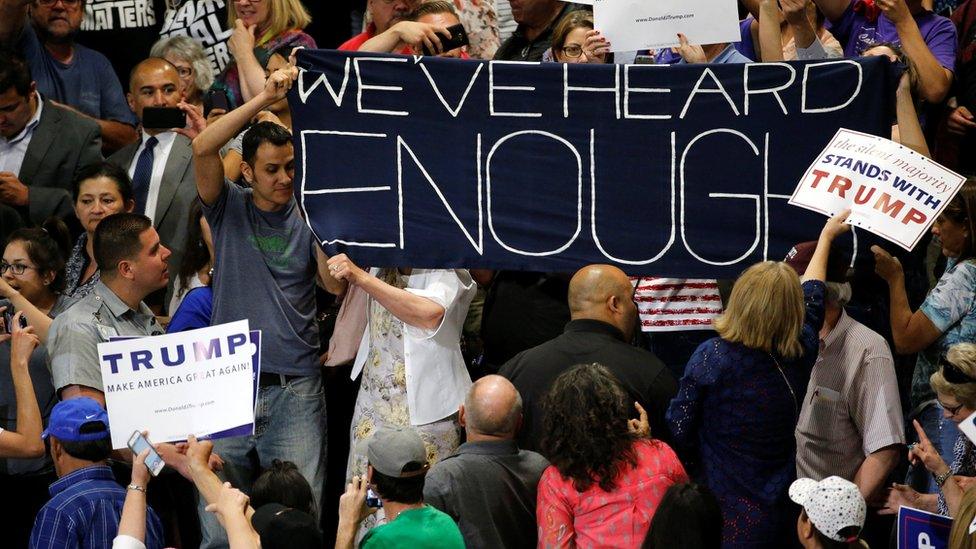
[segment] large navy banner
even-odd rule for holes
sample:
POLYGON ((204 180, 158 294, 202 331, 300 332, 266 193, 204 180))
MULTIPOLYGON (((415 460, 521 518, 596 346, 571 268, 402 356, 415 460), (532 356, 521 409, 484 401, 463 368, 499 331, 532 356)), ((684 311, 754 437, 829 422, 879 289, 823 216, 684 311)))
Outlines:
POLYGON ((362 265, 415 267, 476 267, 570 272, 587 263, 615 263, 629 273, 687 277, 732 277, 754 261, 780 259, 793 243, 816 238, 825 218, 786 203, 806 168, 840 127, 883 136, 890 132, 892 84, 887 59, 739 65, 577 65, 448 60, 434 57, 368 56, 347 52, 301 50, 298 59, 301 73, 289 96, 296 143, 296 195, 312 229, 329 254, 345 252, 362 265))

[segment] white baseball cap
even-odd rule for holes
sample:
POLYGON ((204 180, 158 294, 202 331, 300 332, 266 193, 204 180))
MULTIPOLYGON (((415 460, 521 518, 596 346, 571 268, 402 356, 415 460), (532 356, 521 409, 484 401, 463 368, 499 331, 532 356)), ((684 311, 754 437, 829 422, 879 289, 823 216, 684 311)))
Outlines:
POLYGON ((853 541, 838 532, 854 525, 860 530, 864 524, 866 513, 866 503, 855 484, 837 476, 831 476, 819 482, 806 478, 799 479, 793 482, 788 490, 790 499, 804 508, 809 519, 820 532, 830 539, 842 542, 853 541))

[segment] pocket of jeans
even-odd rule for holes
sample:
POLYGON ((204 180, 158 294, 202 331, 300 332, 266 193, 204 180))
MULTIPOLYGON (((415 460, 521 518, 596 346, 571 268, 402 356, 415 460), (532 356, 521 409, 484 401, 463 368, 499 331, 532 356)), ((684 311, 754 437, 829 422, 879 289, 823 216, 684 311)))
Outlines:
POLYGON ((284 388, 286 392, 300 399, 309 400, 321 399, 324 398, 324 387, 321 378, 311 377, 304 377, 293 380, 287 383, 284 388))

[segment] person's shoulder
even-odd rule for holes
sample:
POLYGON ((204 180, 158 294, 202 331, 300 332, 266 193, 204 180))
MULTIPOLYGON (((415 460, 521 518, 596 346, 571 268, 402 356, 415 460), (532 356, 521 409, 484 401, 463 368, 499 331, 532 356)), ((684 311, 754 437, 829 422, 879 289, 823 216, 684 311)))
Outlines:
POLYGON ((851 322, 847 330, 849 338, 859 345, 865 347, 869 350, 880 348, 888 349, 888 345, 884 337, 864 324, 852 318, 849 320, 851 322))
POLYGON ((534 469, 538 469, 540 475, 544 470, 550 466, 550 462, 542 455, 534 451, 530 450, 520 449, 518 456, 520 461, 528 467, 534 469))
POLYGON ((72 133, 87 134, 94 132, 99 132, 99 126, 94 120, 79 114, 71 110, 55 104, 49 99, 45 98, 40 123, 41 125, 49 120, 57 124, 54 130, 58 132, 59 136, 63 137, 66 132, 72 133))
POLYGON ((76 327, 75 324, 81 324, 88 325, 92 314, 99 310, 102 305, 101 299, 96 299, 96 294, 93 292, 85 296, 78 299, 68 306, 65 310, 55 317, 52 323, 52 327, 66 325, 70 327, 76 327))
POLYGON ((76 58, 89 69, 104 70, 110 71, 112 75, 117 77, 111 62, 104 54, 96 50, 87 47, 77 42, 73 43, 76 58))

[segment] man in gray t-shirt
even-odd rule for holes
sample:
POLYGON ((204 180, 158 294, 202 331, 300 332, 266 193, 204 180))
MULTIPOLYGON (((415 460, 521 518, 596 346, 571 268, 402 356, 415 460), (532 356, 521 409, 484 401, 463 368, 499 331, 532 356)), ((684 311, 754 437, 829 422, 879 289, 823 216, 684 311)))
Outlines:
MULTIPOLYGON (((324 482, 323 435, 325 427, 325 403, 318 357, 319 344, 315 319, 314 285, 317 277, 329 291, 337 292, 340 284, 328 274, 324 257, 298 213, 292 186, 294 155, 291 134, 285 127, 266 121, 253 125, 243 137, 242 174, 251 188, 243 189, 225 180, 219 149, 264 108, 283 98, 298 70, 293 68, 271 74, 263 91, 204 130, 193 142, 197 189, 214 239, 215 261, 213 284, 213 325, 248 318, 251 330, 262 330, 261 369, 254 435, 215 440, 215 449, 225 461, 225 474, 240 490, 249 491, 254 475, 249 454, 254 452, 263 465, 275 459, 293 461, 310 484, 319 507, 324 482)), ((201 506, 200 512, 203 534, 202 547, 224 547, 227 543, 223 530, 201 506)), ((202 125, 198 115, 190 117, 202 125)))

